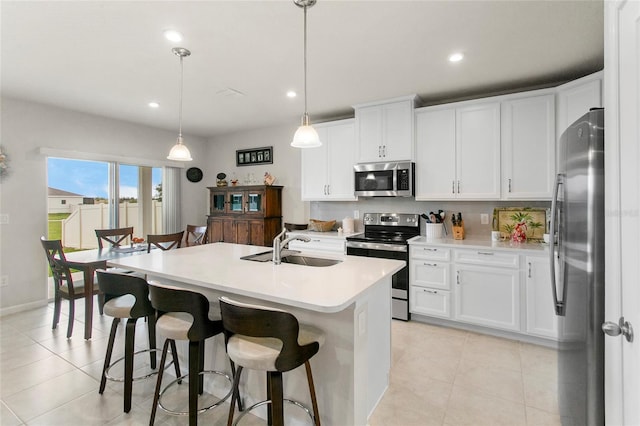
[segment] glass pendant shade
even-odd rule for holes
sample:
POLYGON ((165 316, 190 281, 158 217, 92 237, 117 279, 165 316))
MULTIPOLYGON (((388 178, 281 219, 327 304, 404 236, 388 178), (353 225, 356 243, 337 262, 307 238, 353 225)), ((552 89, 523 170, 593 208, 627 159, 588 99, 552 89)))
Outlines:
POLYGON ((171 149, 167 159, 171 160, 180 161, 193 161, 189 150, 183 143, 182 137, 181 136, 177 138, 177 143, 171 149))
POLYGON ((311 148, 318 147, 322 145, 317 132, 310 124, 308 115, 305 114, 303 117, 302 123, 295 133, 292 141, 290 146, 297 148, 311 148))

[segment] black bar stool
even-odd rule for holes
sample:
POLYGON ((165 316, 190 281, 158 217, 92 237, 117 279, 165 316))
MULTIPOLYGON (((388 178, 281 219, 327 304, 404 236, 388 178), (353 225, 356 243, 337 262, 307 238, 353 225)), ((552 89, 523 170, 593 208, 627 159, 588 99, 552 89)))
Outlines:
MULTIPOLYGON (((177 415, 189 415, 189 426, 197 426, 197 415, 222 404, 232 393, 231 383, 232 379, 226 373, 210 370, 204 371, 204 340, 224 332, 217 302, 211 305, 204 295, 199 293, 149 282, 149 291, 151 298, 151 303, 158 313, 156 325, 157 331, 166 337, 162 353, 161 364, 165 362, 168 346, 172 344, 172 351, 176 340, 185 340, 189 342, 189 367, 187 375, 179 376, 161 391, 162 381, 162 374, 158 375, 150 421, 153 426, 158 405, 165 412, 177 415), (205 373, 213 374, 225 377, 230 383, 229 392, 220 400, 206 407, 198 409, 198 396, 203 393, 203 377, 205 373), (169 410, 162 405, 162 395, 170 387, 187 377, 189 382, 189 410, 186 412, 169 410)), ((231 363, 231 372, 235 374, 235 365, 231 363)))
POLYGON ((237 424, 243 416, 257 406, 268 404, 268 425, 284 426, 283 401, 292 403, 304 409, 310 416, 316 426, 320 426, 320 419, 309 359, 317 353, 324 342, 324 333, 317 328, 299 323, 294 315, 282 310, 237 302, 226 297, 219 298, 223 324, 227 338, 227 352, 230 358, 238 367, 234 379, 233 395, 227 425, 237 424), (259 402, 245 410, 233 424, 235 403, 238 398, 238 387, 242 370, 244 367, 267 372, 267 400, 259 402), (282 373, 295 369, 303 364, 305 365, 314 415, 299 402, 283 398, 283 388, 282 373))
MULTIPOLYGON (((156 353, 155 320, 156 312, 149 300, 149 294, 147 281, 141 277, 109 270, 105 271, 97 271, 98 285, 105 298, 104 313, 113 318, 101 380, 99 391, 101 395, 104 391, 107 380, 124 382, 124 412, 129 412, 131 408, 132 390, 133 381, 144 379, 155 375, 158 371, 152 371, 141 376, 133 377, 134 356, 141 353, 149 352, 151 369, 156 369, 156 353), (148 318, 149 349, 136 352, 134 350, 135 330, 137 318, 148 318), (125 343, 124 356, 111 364, 111 360, 117 327, 122 319, 127 319, 125 333, 125 343), (114 377, 109 374, 110 369, 124 359, 124 376, 120 378, 114 377)), ((177 357, 173 351, 173 358, 177 374, 180 371, 177 357)))

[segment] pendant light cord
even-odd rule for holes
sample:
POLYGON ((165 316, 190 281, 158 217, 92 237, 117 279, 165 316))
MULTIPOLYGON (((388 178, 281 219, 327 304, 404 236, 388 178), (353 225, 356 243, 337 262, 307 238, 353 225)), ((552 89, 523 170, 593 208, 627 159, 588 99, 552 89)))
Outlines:
POLYGON ((179 138, 181 139, 182 135, 181 131, 182 125, 182 115, 183 93, 183 57, 184 56, 180 55, 180 90, 179 95, 180 93, 179 102, 179 138))
POLYGON ((304 78, 304 115, 303 117, 304 125, 309 125, 309 118, 307 108, 307 6, 304 6, 304 21, 303 56, 304 78))

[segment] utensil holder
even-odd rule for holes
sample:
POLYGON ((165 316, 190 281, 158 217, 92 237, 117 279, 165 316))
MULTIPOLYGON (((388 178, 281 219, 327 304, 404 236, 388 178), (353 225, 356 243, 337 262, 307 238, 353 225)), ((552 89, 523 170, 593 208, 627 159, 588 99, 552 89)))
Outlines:
POLYGON ((459 225, 455 225, 452 227, 452 231, 453 237, 455 240, 463 240, 465 236, 464 223, 464 221, 461 221, 459 225))
POLYGON ((443 228, 441 223, 426 223, 425 226, 425 236, 427 240, 436 239, 441 239, 442 237, 443 228))

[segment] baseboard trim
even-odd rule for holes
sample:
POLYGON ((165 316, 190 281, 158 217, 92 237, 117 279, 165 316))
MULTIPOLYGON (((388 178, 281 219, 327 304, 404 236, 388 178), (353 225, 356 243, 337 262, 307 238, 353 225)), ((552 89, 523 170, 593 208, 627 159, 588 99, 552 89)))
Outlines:
POLYGON ((42 300, 28 303, 4 308, 0 308, 0 317, 37 308, 47 306, 47 300, 42 300))

